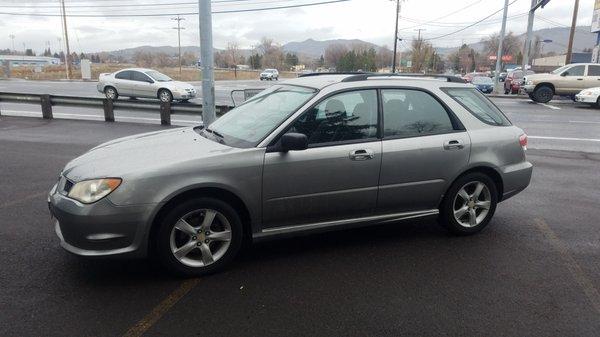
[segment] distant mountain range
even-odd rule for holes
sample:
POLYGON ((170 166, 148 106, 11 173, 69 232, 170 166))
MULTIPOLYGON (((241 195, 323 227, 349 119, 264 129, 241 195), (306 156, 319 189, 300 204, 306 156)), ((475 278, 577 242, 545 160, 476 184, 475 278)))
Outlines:
MULTIPOLYGON (((290 42, 283 45, 282 47, 285 52, 295 53, 299 55, 316 58, 321 56, 330 45, 339 44, 343 45, 350 49, 354 46, 359 45, 378 49, 382 47, 372 43, 358 39, 337 39, 320 41, 312 39, 308 39, 300 42, 290 42)), ((554 42, 544 44, 544 52, 555 52, 559 54, 565 53, 569 35, 569 28, 565 27, 558 28, 549 28, 534 31, 533 35, 538 36, 542 39, 550 39, 554 42)), ((107 53, 116 56, 120 56, 127 60, 131 60, 134 54, 139 51, 155 53, 165 53, 169 55, 177 55, 178 51, 178 47, 168 46, 141 46, 132 48, 112 51, 107 53)), ((578 26, 576 32, 574 42, 574 51, 579 52, 586 48, 593 48, 596 42, 596 33, 590 33, 590 26, 578 26)), ((435 49, 441 54, 445 55, 457 50, 460 46, 454 47, 440 47, 435 49)), ((201 53, 199 47, 195 46, 182 46, 182 52, 191 52, 197 54, 201 53)), ((472 48, 478 51, 483 51, 483 42, 467 44, 472 48)), ((242 49, 240 53, 246 57, 250 55, 253 50, 247 49, 242 49)), ((525 37, 525 33, 517 36, 524 42, 525 37)))

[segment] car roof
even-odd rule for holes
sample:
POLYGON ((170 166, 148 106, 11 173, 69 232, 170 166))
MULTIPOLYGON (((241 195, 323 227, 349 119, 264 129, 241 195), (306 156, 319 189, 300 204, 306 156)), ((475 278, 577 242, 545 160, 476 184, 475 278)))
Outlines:
POLYGON ((361 79, 354 81, 350 81, 344 82, 343 80, 356 75, 357 74, 343 74, 308 76, 304 76, 288 80, 282 83, 286 84, 302 86, 314 88, 319 90, 329 86, 341 83, 358 87, 376 85, 387 85, 412 86, 428 88, 451 87, 469 87, 463 83, 450 82, 434 77, 437 75, 432 75, 432 77, 425 77, 403 76, 401 73, 396 75, 391 75, 387 78, 383 73, 366 79, 361 79))
POLYGON ((118 71, 116 72, 127 71, 138 71, 143 72, 154 71, 153 69, 145 68, 126 68, 118 71))

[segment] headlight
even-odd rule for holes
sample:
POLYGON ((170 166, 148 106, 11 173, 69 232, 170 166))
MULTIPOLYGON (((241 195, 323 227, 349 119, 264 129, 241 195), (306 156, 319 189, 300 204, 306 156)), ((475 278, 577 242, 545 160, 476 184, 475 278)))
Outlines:
POLYGON ((528 80, 524 83, 527 85, 533 85, 533 81, 532 80, 528 80))
POLYGON ((93 203, 101 199, 109 194, 117 188, 121 184, 122 180, 119 178, 107 178, 103 179, 99 179, 82 181, 75 184, 68 193, 68 197, 76 200, 82 203, 87 204, 93 203))

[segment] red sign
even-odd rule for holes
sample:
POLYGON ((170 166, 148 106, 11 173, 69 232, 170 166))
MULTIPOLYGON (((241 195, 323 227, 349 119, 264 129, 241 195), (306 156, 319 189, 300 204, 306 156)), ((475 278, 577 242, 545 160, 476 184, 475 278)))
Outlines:
MULTIPOLYGON (((512 55, 503 55, 502 57, 502 61, 507 62, 514 60, 512 55)), ((493 55, 490 55, 488 59, 494 61, 497 60, 497 56, 493 55)))

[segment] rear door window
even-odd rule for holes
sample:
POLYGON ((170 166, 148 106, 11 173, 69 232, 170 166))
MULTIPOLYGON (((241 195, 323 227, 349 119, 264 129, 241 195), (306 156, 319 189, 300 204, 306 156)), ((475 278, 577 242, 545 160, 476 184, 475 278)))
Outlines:
POLYGON ((400 89, 383 89, 381 92, 383 103, 383 111, 384 137, 412 137, 453 132, 457 127, 454 126, 452 120, 444 107, 433 97, 428 93, 416 90, 400 89))
POLYGON ((115 78, 119 79, 130 80, 131 78, 131 71, 124 71, 117 73, 115 76, 115 78))
POLYGON ((588 76, 600 76, 600 65, 589 65, 588 68, 588 76))
POLYGON ((476 89, 466 88, 443 88, 442 90, 453 99, 461 105, 477 118, 483 122, 490 125, 505 126, 511 125, 510 121, 503 114, 493 103, 476 89))

